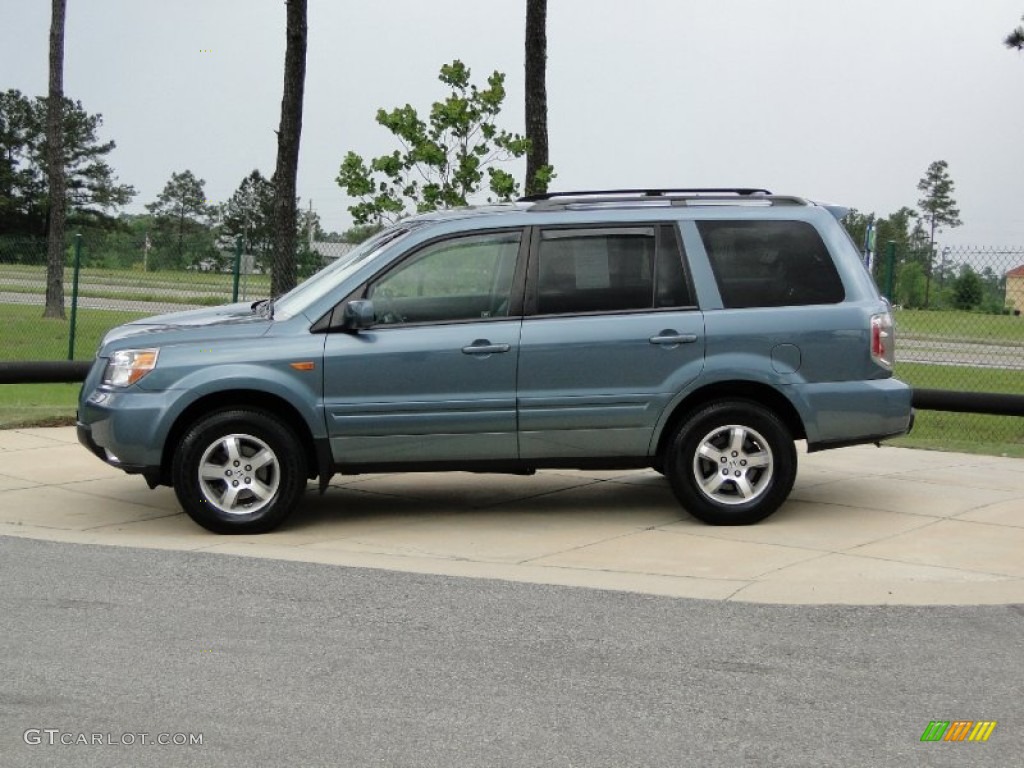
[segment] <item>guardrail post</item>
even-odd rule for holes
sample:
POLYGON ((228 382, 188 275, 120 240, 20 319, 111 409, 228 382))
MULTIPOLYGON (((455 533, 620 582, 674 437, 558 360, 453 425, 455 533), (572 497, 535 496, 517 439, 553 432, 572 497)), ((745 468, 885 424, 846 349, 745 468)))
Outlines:
POLYGON ((79 277, 81 261, 81 249, 82 235, 78 232, 75 236, 72 291, 69 330, 68 355, 68 360, 74 360, 76 328, 78 295, 79 287, 79 277))
POLYGON ((235 253, 233 269, 233 280, 232 303, 236 303, 238 300, 240 272, 241 267, 242 245, 242 237, 240 234, 235 237, 235 253))
POLYGON ((888 241, 887 245, 885 291, 885 297, 892 303, 894 303, 894 278, 896 249, 896 245, 895 241, 888 241))

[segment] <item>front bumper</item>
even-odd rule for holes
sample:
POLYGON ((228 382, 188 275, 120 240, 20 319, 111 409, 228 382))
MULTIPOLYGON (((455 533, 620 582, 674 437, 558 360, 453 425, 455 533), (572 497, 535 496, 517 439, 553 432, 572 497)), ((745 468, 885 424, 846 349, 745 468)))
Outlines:
POLYGON ((76 429, 79 442, 102 461, 129 474, 143 474, 151 486, 159 482, 161 477, 162 455, 169 415, 176 403, 176 392, 151 392, 135 387, 119 390, 101 386, 101 377, 106 361, 98 359, 88 375, 80 393, 76 429))
POLYGON ((92 453, 104 462, 129 474, 140 474, 144 476, 152 488, 159 484, 161 476, 161 468, 157 466, 124 462, 115 454, 97 444, 93 437, 91 427, 87 424, 77 421, 76 430, 78 441, 92 453))

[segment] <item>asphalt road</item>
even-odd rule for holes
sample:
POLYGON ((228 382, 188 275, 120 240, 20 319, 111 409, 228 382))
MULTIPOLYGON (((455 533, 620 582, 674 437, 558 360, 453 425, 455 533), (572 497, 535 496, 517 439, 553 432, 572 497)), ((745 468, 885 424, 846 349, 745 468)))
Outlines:
POLYGON ((1004 344, 988 344, 964 342, 951 340, 927 340, 902 338, 897 334, 896 356, 899 362, 1003 369, 1008 370, 1024 370, 1024 346, 1004 344))
MULTIPOLYGON (((95 309, 156 314, 200 308, 201 305, 121 299, 79 297, 78 306, 83 309, 95 309)), ((43 307, 42 297, 37 294, 26 294, 0 291, 0 304, 9 304, 36 306, 43 307)), ((66 294, 65 302, 66 308, 70 308, 70 294, 66 294)), ((228 303, 230 299, 225 299, 224 303, 228 303)))
POLYGON ((790 607, 717 603, 578 589, 417 575, 215 555, 95 547, 0 537, 0 765, 5 766, 551 766, 1018 766, 1024 743, 1024 608, 790 607), (988 743, 922 743, 919 738, 930 720, 998 720, 988 743), (142 745, 140 734, 202 734, 202 745, 142 745), (60 745, 81 735, 134 745, 60 745))

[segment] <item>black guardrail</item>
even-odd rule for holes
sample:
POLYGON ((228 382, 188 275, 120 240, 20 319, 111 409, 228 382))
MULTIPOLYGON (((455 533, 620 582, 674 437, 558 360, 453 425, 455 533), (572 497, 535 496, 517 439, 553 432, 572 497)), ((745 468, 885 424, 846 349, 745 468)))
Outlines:
MULTIPOLYGON (((916 409, 925 410, 1017 416, 1024 416, 1024 395, 997 393, 956 391, 914 388, 911 402, 916 409)), ((91 366, 91 361, 40 361, 36 362, 0 362, 0 384, 35 383, 76 383, 83 382, 91 366)))
POLYGON ((921 410, 932 410, 952 412, 1018 416, 1024 416, 1024 395, 997 393, 972 392, 914 388, 912 402, 914 407, 921 410))
POLYGON ((43 383, 79 383, 85 380, 93 361, 33 361, 31 362, 0 362, 0 384, 43 383))

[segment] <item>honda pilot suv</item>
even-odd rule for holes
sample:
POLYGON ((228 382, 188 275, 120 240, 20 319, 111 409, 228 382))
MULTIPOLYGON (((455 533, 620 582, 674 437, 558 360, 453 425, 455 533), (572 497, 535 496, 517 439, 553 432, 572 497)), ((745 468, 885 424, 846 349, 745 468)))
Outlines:
POLYGON ((128 323, 107 333, 81 393, 77 427, 80 441, 104 461, 155 485, 172 485, 185 512, 206 529, 220 533, 267 532, 287 518, 314 479, 322 492, 334 474, 455 470, 529 474, 541 468, 653 468, 664 474, 684 510, 708 524, 751 524, 775 512, 791 491, 798 465, 794 440, 805 440, 809 451, 873 442, 909 431, 912 391, 892 375, 894 340, 891 313, 838 219, 844 210, 755 189, 703 190, 682 189, 555 193, 527 197, 510 204, 435 212, 402 220, 275 300, 174 313, 128 323))

